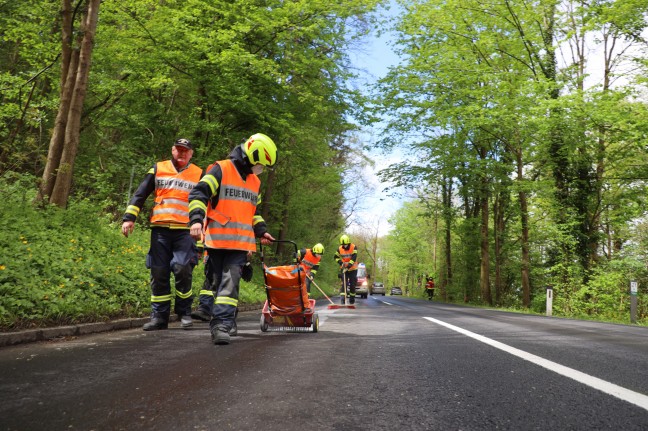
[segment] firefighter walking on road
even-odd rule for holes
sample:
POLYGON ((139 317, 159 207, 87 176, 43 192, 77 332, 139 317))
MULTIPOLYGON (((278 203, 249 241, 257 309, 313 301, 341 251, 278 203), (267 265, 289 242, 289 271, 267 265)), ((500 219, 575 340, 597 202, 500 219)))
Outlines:
POLYGON ((344 234, 339 239, 340 245, 334 257, 339 267, 341 274, 342 281, 341 294, 341 303, 344 305, 347 299, 345 295, 348 295, 348 304, 355 304, 358 265, 357 260, 357 252, 355 244, 352 244, 348 235, 344 234), (346 282, 346 288, 345 290, 344 282, 346 282))
POLYGON ((190 233, 197 240, 203 235, 203 221, 207 220, 204 230, 204 245, 208 255, 205 267, 206 279, 211 282, 211 290, 214 296, 214 303, 211 311, 210 330, 213 343, 219 345, 230 344, 230 331, 234 325, 239 295, 239 285, 249 252, 256 252, 256 238, 260 238, 262 244, 269 245, 274 239, 267 231, 266 223, 258 213, 260 182, 258 177, 266 167, 271 168, 277 161, 277 149, 272 139, 265 135, 259 133, 252 136, 244 143, 234 148, 226 160, 217 161, 189 195, 189 203, 190 233))
POLYGON ((434 295, 434 291, 435 287, 434 278, 430 276, 428 276, 426 282, 425 289, 426 287, 426 292, 428 296, 428 300, 432 300, 434 295))
POLYGON ((152 310, 151 321, 142 326, 145 331, 167 329, 171 310, 171 289, 170 274, 174 273, 175 285, 175 296, 174 311, 180 319, 182 328, 192 327, 192 320, 190 316, 193 297, 192 288, 192 272, 198 261, 198 251, 195 240, 190 236, 188 224, 189 220, 188 199, 189 193, 199 181, 202 175, 202 169, 190 163, 194 148, 188 139, 178 139, 172 147, 172 159, 156 163, 149 171, 131 199, 123 217, 122 234, 127 237, 134 231, 134 223, 148 196, 154 192, 155 200, 150 219, 151 225, 150 248, 146 258, 146 266, 150 269, 151 303, 152 310))

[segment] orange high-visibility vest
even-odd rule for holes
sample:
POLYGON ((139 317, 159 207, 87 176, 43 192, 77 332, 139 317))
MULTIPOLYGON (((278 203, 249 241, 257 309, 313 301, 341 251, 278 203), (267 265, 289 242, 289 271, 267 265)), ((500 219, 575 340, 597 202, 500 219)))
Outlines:
POLYGON ((156 163, 155 184, 155 204, 152 211, 150 220, 152 224, 160 224, 186 228, 189 222, 188 199, 189 193, 196 185, 199 181, 202 174, 202 169, 192 164, 190 164, 180 172, 177 171, 171 160, 156 163))
POLYGON ((255 174, 248 174, 246 181, 242 178, 231 160, 217 161, 221 168, 222 178, 219 188, 219 196, 218 203, 215 208, 208 206, 207 215, 207 226, 205 234, 205 246, 209 248, 251 251, 256 251, 256 242, 253 227, 253 220, 256 210, 260 185, 260 180, 255 174))
POLYGON ((311 249, 306 249, 305 255, 303 257, 300 262, 300 264, 305 271, 309 273, 315 265, 318 265, 321 259, 321 256, 317 256, 313 254, 311 249))
MULTIPOLYGON (((341 245, 338 250, 338 254, 339 254, 343 263, 345 263, 350 262, 353 255, 355 251, 355 244, 350 244, 349 250, 345 250, 341 245)), ((358 262, 354 262, 350 268, 348 268, 348 271, 357 270, 358 268, 358 262)))

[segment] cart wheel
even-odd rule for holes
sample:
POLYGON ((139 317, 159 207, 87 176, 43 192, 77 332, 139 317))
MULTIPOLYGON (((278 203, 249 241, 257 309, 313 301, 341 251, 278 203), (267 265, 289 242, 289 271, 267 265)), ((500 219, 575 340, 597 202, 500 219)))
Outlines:
POLYGON ((317 333, 319 328, 319 317, 317 313, 314 313, 312 323, 312 331, 313 333, 317 333))
POLYGON ((265 317, 262 313, 260 320, 260 328, 262 332, 267 332, 268 328, 268 324, 265 320, 265 317))

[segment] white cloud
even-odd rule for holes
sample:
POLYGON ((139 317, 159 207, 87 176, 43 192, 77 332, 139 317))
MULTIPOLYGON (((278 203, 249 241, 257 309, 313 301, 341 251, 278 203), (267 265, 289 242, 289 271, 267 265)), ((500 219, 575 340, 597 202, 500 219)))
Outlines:
POLYGON ((387 220, 402 206, 403 198, 391 196, 394 190, 394 185, 389 182, 384 182, 379 178, 378 173, 392 164, 402 160, 401 154, 395 153, 386 155, 376 151, 367 155, 375 162, 373 166, 369 165, 364 166, 358 175, 362 175, 357 184, 363 189, 359 191, 360 201, 357 207, 349 230, 350 232, 367 231, 373 233, 377 232, 380 237, 386 235, 392 227, 387 220))

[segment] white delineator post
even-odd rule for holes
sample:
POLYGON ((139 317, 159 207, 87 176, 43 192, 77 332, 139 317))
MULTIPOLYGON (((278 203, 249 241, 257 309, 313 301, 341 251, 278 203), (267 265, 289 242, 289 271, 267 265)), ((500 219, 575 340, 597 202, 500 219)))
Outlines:
POLYGON ((637 281, 630 281, 630 312, 631 316, 630 317, 631 323, 636 323, 637 305, 638 283, 637 281))

